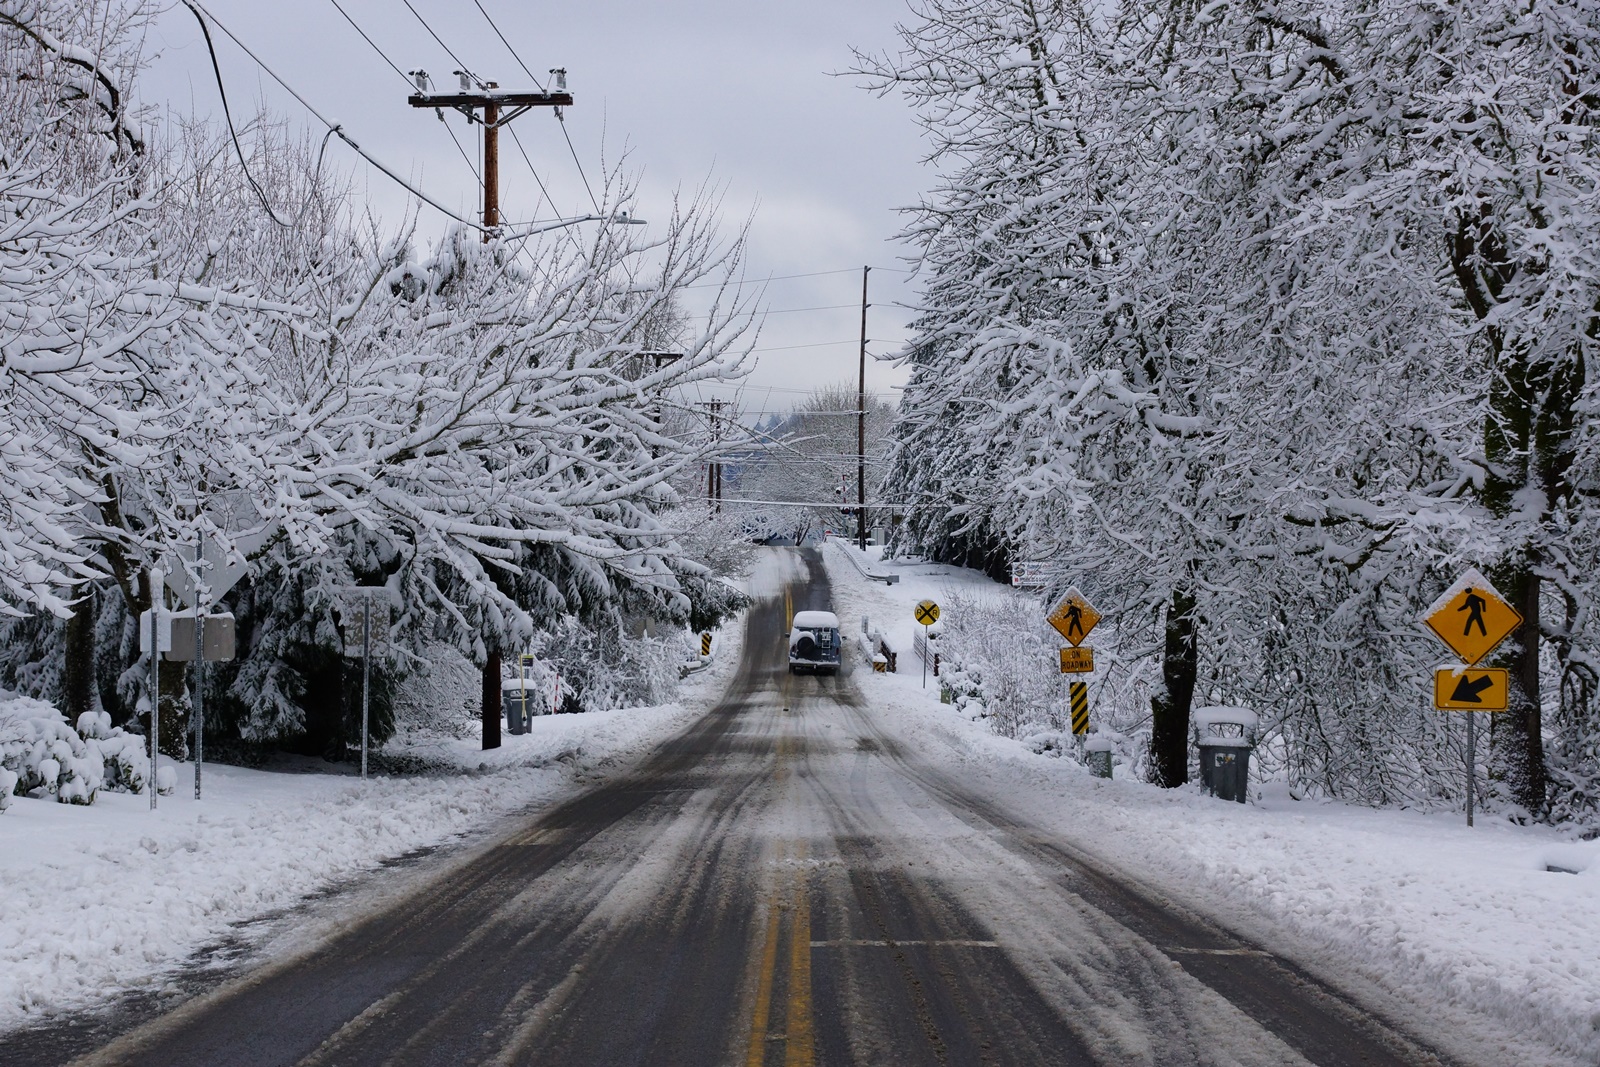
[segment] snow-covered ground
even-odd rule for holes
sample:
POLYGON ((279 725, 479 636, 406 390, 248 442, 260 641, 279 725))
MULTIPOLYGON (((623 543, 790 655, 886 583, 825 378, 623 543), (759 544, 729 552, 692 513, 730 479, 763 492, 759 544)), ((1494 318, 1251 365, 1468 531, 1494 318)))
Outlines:
MULTIPOLYGON (((180 765, 175 795, 161 797, 154 812, 146 795, 104 792, 88 807, 18 797, 0 817, 0 1030, 34 1024, 55 1013, 96 1006, 121 992, 154 987, 196 950, 237 932, 240 924, 377 869, 385 860, 486 832, 510 812, 532 812, 561 801, 601 776, 636 760, 705 711, 724 687, 739 658, 743 621, 735 618, 719 632, 712 666, 687 678, 674 703, 660 707, 536 717, 530 735, 506 735, 501 749, 483 753, 474 739, 412 738, 396 746, 432 767, 456 767, 458 772, 361 780, 344 773, 283 773, 208 764, 204 771, 204 801, 193 800, 192 765, 180 765)), ((793 572, 793 558, 765 553, 743 586, 755 596, 771 596, 793 572)))
MULTIPOLYGON (((1190 789, 1166 791, 1133 780, 1096 780, 1072 760, 1037 754, 940 704, 936 682, 922 689, 921 664, 910 650, 914 603, 954 590, 1014 595, 971 571, 923 563, 873 562, 872 571, 900 574, 896 586, 866 582, 842 555, 856 550, 836 543, 823 549, 837 610, 853 632, 867 614, 901 651, 898 675, 875 675, 858 666, 854 676, 885 727, 924 759, 955 771, 970 787, 1043 830, 1062 836, 1113 865, 1381 1005, 1390 994, 1409 1004, 1439 1004, 1440 1014, 1424 1018, 1405 1010, 1414 1030, 1448 1048, 1454 1020, 1551 1049, 1549 1062, 1600 1063, 1600 841, 1584 842, 1547 827, 1522 827, 1483 817, 1469 830, 1460 814, 1379 810, 1292 799, 1285 788, 1268 784, 1249 805, 1221 802, 1190 789)), ((1533 1063, 1525 1049, 1505 1062, 1533 1063)))

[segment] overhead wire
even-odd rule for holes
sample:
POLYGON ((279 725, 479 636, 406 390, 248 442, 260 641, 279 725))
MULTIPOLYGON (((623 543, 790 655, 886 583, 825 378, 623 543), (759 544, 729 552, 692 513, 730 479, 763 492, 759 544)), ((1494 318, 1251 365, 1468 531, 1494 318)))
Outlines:
POLYGON ((434 30, 412 4, 407 0, 401 0, 405 5, 434 39, 458 65, 459 69, 470 77, 476 78, 471 73, 468 65, 457 56, 434 30))
POLYGON ((402 79, 411 84, 411 78, 395 64, 336 0, 329 0, 335 8, 366 42, 402 79))
POLYGON ((212 38, 205 20, 198 9, 190 2, 189 7, 199 23, 207 46, 230 136, 245 177, 270 219, 280 227, 289 228, 291 224, 280 219, 253 175, 245 158, 231 114, 221 73, 212 38))
MULTIPOLYGON (((471 73, 467 64, 450 48, 409 0, 401 0, 433 38, 470 78, 477 80, 471 73)), ((483 6, 475 0, 475 4, 518 64, 543 92, 544 86, 510 44, 483 6)), ((550 195, 513 127, 508 124, 505 128, 512 138, 529 169, 545 200, 555 209, 554 199, 550 195)), ((578 168, 596 214, 600 214, 599 206, 580 163, 578 168)), ((581 251, 581 246, 573 234, 566 234, 581 251)), ((569 151, 572 143, 568 138, 569 151)), ((534 215, 538 211, 535 204, 534 215)), ((574 150, 575 163, 577 158, 574 150)), ((565 136, 564 124, 562 128, 565 136)))
MULTIPOLYGON (((859 273, 860 267, 850 267, 831 270, 795 274, 780 276, 771 276, 760 280, 761 285, 767 282, 826 276, 847 273, 859 273)), ((700 283, 693 285, 679 287, 686 289, 720 287, 726 283, 700 283)), ((915 273, 906 269, 874 266, 870 269, 903 273, 915 273)))
POLYGON ((540 90, 542 92, 546 91, 543 84, 522 59, 516 50, 502 32, 479 0, 474 0, 475 4, 497 36, 513 58, 540 90))
POLYGON ((332 122, 283 79, 198 0, 183 0, 186 6, 203 13, 270 77, 330 131, 335 134, 371 165, 402 188, 450 219, 476 230, 484 231, 485 227, 461 216, 443 205, 405 180, 359 145, 343 128, 342 124, 332 122))
MULTIPOLYGON (((414 87, 413 79, 397 65, 354 19, 337 0, 328 0, 373 51, 410 87, 414 87)), ((448 124, 444 122, 445 130, 476 179, 481 182, 481 178, 478 168, 448 124)))
POLYGON ((599 205, 577 153, 565 126, 564 118, 561 113, 561 109, 556 108, 556 115, 564 140, 565 140, 596 214, 601 214, 599 205))

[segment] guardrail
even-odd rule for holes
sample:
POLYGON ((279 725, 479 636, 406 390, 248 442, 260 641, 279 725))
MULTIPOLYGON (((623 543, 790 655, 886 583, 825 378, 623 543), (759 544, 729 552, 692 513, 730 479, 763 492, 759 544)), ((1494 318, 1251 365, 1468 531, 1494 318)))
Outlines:
POLYGON ((939 677, 941 662, 940 654, 936 649, 931 647, 937 642, 937 633, 930 635, 925 632, 927 628, 923 628, 913 634, 913 644, 914 650, 929 668, 934 677, 939 677))
POLYGON ((871 573, 857 556, 840 539, 830 538, 827 544, 836 545, 862 577, 869 580, 881 582, 888 585, 897 584, 899 580, 899 575, 891 574, 886 575, 871 573))
POLYGON ((882 670, 891 673, 897 672, 897 653, 892 649, 879 631, 872 627, 868 618, 863 615, 862 622, 862 631, 860 635, 862 652, 867 662, 873 666, 874 671, 882 670), (882 666, 878 666, 881 658, 882 666))

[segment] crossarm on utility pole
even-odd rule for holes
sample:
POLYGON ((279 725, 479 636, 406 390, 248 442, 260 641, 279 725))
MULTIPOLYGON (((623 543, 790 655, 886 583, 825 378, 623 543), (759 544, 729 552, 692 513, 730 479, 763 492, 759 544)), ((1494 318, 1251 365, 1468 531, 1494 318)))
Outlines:
MULTIPOLYGON (((484 127, 483 150, 483 212, 484 242, 491 240, 499 224, 498 169, 498 130, 529 109, 535 107, 564 107, 573 105, 573 96, 564 90, 555 92, 502 92, 494 82, 487 82, 476 92, 441 93, 420 91, 408 96, 408 103, 414 108, 448 108, 465 113, 470 121, 480 122, 484 127)), ((427 85, 426 75, 416 71, 419 85, 427 85)), ((565 85, 563 70, 558 84, 565 85)))

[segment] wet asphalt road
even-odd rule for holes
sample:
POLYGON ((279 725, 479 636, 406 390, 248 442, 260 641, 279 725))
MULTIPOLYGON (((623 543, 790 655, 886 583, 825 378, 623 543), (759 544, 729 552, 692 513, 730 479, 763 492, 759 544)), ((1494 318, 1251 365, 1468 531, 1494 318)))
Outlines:
POLYGON ((829 606, 820 564, 807 553, 808 579, 750 612, 740 673, 715 709, 637 768, 522 826, 458 863, 413 876, 416 887, 311 951, 248 972, 115 1039, 77 1063, 155 1067, 306 1065, 780 1065, 1111 1064, 1363 1067, 1445 1063, 1287 963, 1187 913, 974 797, 953 774, 907 759, 849 678, 790 677, 783 658, 786 611, 829 606))

